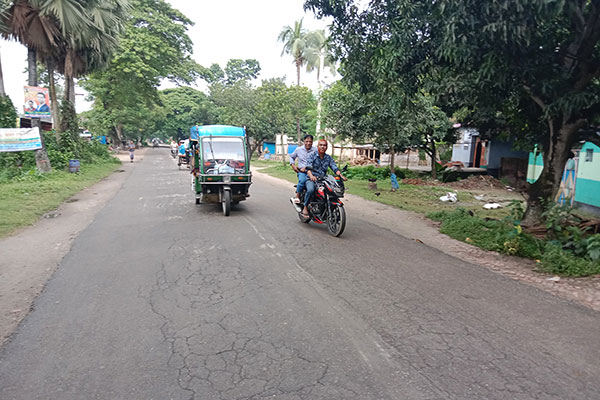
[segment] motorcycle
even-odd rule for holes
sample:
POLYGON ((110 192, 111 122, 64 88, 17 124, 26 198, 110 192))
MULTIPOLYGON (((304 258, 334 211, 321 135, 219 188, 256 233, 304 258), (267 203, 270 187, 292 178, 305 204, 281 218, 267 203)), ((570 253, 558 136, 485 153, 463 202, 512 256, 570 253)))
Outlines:
MULTIPOLYGON (((326 224, 331 235, 338 237, 342 234, 345 228, 346 220, 346 216, 343 203, 340 199, 344 196, 345 186, 342 179, 338 176, 327 175, 325 178, 318 179, 315 183, 316 187, 314 195, 307 207, 309 214, 308 218, 303 215, 303 203, 294 203, 291 198, 290 201, 294 207, 301 222, 306 223, 312 221, 318 224, 326 224)), ((300 199, 304 199, 306 188, 300 194, 300 199)), ((347 170, 347 166, 342 169, 342 173, 347 170)))
POLYGON ((187 153, 185 154, 178 154, 178 161, 177 166, 178 164, 178 169, 181 169, 181 166, 185 164, 186 168, 189 168, 189 157, 187 153))

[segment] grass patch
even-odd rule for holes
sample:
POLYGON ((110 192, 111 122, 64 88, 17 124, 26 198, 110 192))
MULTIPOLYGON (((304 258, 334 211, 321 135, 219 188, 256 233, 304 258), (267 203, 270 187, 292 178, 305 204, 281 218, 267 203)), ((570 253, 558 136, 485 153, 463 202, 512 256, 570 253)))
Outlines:
MULTIPOLYGON (((439 198, 450 191, 457 192, 460 205, 481 218, 492 218, 501 219, 509 215, 509 210, 505 209, 491 210, 482 209, 480 201, 473 201, 473 194, 468 191, 459 191, 441 186, 413 185, 400 184, 400 188, 395 192, 391 192, 391 183, 389 179, 376 181, 378 190, 375 191, 368 189, 368 180, 351 179, 346 182, 346 192, 373 201, 393 206, 399 208, 425 214, 434 210, 452 211, 458 208, 457 204, 440 202, 439 198)), ((262 161, 267 164, 259 171, 267 174, 297 184, 297 174, 288 166, 284 166, 279 162, 262 161)))
MULTIPOLYGON (((263 160, 255 159, 253 158, 250 163, 252 167, 257 167, 261 168, 265 167, 282 166, 282 162, 280 161, 275 161, 263 160)), ((289 167, 291 171, 291 169, 289 166, 288 169, 289 167)), ((287 162, 286 165, 288 164, 287 162)))
MULTIPOLYGON (((260 172, 282 179, 287 180, 290 182, 297 183, 297 175, 288 164, 282 166, 281 162, 268 162, 269 164, 262 166, 265 167, 261 169, 260 172)), ((253 165, 257 166, 255 162, 253 165)))
POLYGON ((33 170, 28 174, 6 183, 0 184, 0 237, 4 237, 20 228, 33 224, 44 214, 56 208, 67 199, 85 188, 95 183, 109 175, 122 164, 115 158, 90 164, 82 163, 79 173, 74 174, 61 170, 55 170, 47 174, 40 174, 33 170))

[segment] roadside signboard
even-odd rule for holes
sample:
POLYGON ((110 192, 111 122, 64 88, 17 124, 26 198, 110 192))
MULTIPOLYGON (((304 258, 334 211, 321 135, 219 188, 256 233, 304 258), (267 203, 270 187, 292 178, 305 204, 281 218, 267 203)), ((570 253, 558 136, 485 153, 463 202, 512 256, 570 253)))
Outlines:
POLYGON ((33 150, 41 149, 42 145, 40 135, 40 131, 38 127, 32 128, 6 128, 0 129, 0 152, 15 152, 33 150))
POLYGON ((29 86, 24 86, 24 112, 25 116, 38 118, 51 116, 49 96, 48 88, 29 86))

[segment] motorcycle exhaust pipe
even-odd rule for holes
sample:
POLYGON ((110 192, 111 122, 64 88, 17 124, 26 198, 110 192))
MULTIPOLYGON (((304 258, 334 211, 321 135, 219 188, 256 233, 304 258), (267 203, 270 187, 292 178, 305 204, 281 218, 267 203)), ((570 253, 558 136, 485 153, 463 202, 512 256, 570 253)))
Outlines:
POLYGON ((298 213, 301 213, 303 210, 303 208, 301 204, 299 203, 294 203, 292 199, 290 199, 290 202, 294 207, 298 213))

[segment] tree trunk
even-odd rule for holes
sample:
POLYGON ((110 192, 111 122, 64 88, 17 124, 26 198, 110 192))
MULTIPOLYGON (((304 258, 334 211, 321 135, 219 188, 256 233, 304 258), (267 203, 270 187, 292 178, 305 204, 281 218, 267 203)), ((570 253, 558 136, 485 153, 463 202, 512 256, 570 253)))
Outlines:
POLYGON ((56 90, 54 75, 55 66, 54 65, 54 60, 48 59, 46 63, 48 72, 49 82, 49 89, 51 112, 52 112, 53 126, 55 130, 56 138, 58 144, 59 143, 61 130, 60 129, 60 117, 59 106, 57 97, 56 90))
POLYGON ((437 175, 436 160, 437 156, 436 155, 436 149, 435 142, 432 137, 431 142, 431 170, 433 180, 437 179, 437 175))
POLYGON ((406 169, 410 168, 409 167, 410 154, 411 152, 410 147, 408 150, 407 156, 406 169))
POLYGON ((318 66, 317 70, 318 92, 317 112, 316 131, 316 135, 319 135, 321 130, 321 121, 322 99, 322 87, 320 78, 321 66, 322 66, 324 61, 324 57, 323 53, 321 53, 320 58, 320 63, 318 66))
POLYGON ((259 141, 253 146, 248 146, 250 147, 250 151, 248 156, 249 160, 252 156, 254 152, 258 150, 259 155, 260 153, 260 149, 262 145, 263 141, 262 139, 261 141, 259 141))
POLYGON ((121 124, 117 124, 116 127, 116 131, 117 137, 119 141, 119 145, 120 147, 123 140, 123 125, 121 124))
POLYGON ((2 69, 1 60, 0 61, 0 96, 6 96, 6 94, 4 84, 2 69))
POLYGON ((395 152, 393 149, 390 153, 390 171, 391 173, 395 173, 395 152))
POLYGON ((544 146, 543 153, 543 159, 544 167, 540 176, 536 182, 528 187, 528 195, 527 208, 523 219, 522 224, 526 226, 533 226, 542 223, 542 213, 544 210, 544 201, 551 201, 559 190, 565 165, 569 157, 569 153, 575 140, 577 132, 585 125, 586 121, 580 120, 570 123, 560 125, 551 120, 549 122, 549 137, 555 139, 550 141, 544 146), (558 135, 554 134, 558 129, 558 135))
POLYGON ((65 69, 64 67, 65 72, 64 76, 65 82, 65 86, 64 99, 73 103, 73 105, 75 104, 74 85, 73 67, 73 63, 74 49, 68 49, 66 53, 65 62, 65 69))
POLYGON ((41 122, 39 118, 31 118, 31 127, 38 127, 40 133, 40 137, 42 146, 42 149, 36 150, 35 154, 36 166, 39 172, 44 173, 51 172, 52 168, 51 169, 51 164, 46 151, 45 144, 41 127, 41 122))
POLYGON ((37 57, 36 50, 28 48, 28 86, 38 86, 37 67, 37 57))
POLYGON ((322 104, 321 91, 319 91, 319 95, 317 105, 317 113, 316 130, 315 132, 317 136, 320 134, 321 128, 321 116, 322 104))
POLYGON ((300 80, 301 64, 300 60, 296 60, 297 74, 297 86, 300 86, 300 80))
MULTIPOLYGON (((42 131, 40 118, 31 118, 31 127, 38 127, 40 132, 40 136, 42 147, 43 148, 35 151, 36 168, 42 173, 51 172, 51 164, 46 149, 42 131)), ((28 49, 28 86, 38 86, 37 75, 37 71, 36 54, 35 50, 28 49)))

